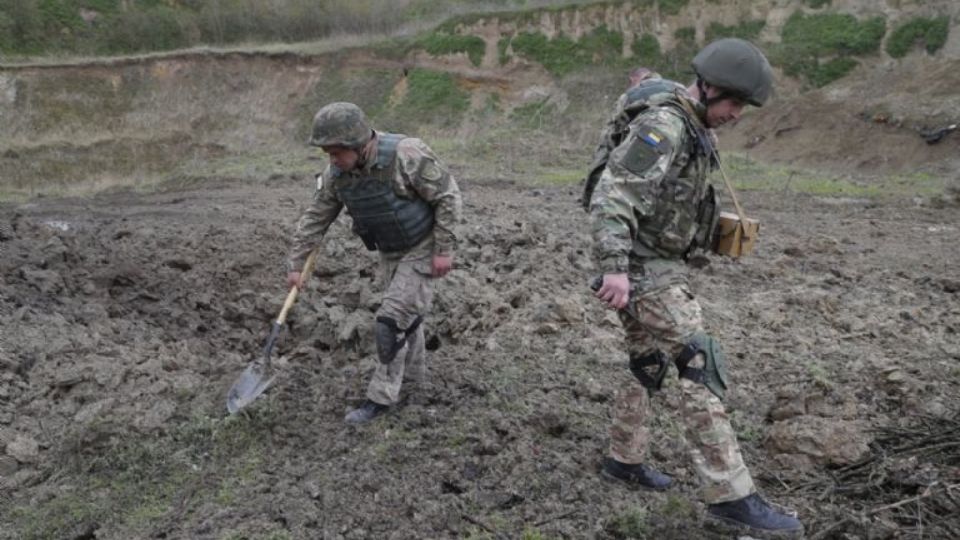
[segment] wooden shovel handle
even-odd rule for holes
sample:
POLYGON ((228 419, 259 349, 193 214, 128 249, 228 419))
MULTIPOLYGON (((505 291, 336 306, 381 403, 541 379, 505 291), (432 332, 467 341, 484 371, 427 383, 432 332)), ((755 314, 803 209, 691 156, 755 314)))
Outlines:
MULTIPOLYGON (((291 309, 297 298, 299 290, 299 286, 295 285, 290 289, 276 322, 277 325, 283 325, 290 309, 291 309)), ((310 275, 312 274, 319 251, 319 248, 315 248, 308 256, 301 274, 301 285, 305 284, 310 275)))

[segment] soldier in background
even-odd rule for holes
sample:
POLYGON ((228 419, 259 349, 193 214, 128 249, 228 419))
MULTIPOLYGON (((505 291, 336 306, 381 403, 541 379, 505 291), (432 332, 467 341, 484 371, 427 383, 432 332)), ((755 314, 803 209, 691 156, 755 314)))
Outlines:
POLYGON ((762 106, 772 91, 772 71, 762 52, 746 41, 729 38, 709 44, 692 60, 697 79, 689 88, 672 81, 649 78, 627 92, 640 96, 636 101, 619 105, 621 110, 633 108, 628 128, 601 165, 594 187, 583 195, 591 216, 596 260, 604 274, 595 296, 618 310, 626 333, 630 369, 613 405, 609 455, 601 464, 604 476, 644 488, 667 489, 673 479, 646 464, 646 452, 651 436, 646 426, 650 395, 659 390, 672 364, 678 369, 684 423, 694 465, 701 480, 709 518, 751 535, 770 533, 788 537, 802 535, 803 525, 792 515, 772 506, 759 496, 741 455, 736 438, 721 400, 727 387, 726 365, 718 342, 704 330, 700 306, 689 288, 685 260, 694 248, 710 246, 719 204, 705 176, 718 159, 709 130, 738 119, 746 105, 762 106))
POLYGON ((379 251, 383 278, 384 297, 376 313, 374 335, 379 363, 369 384, 365 403, 345 416, 346 423, 358 424, 370 421, 398 402, 403 380, 420 381, 426 376, 423 320, 431 306, 434 280, 442 277, 451 270, 457 239, 455 227, 460 220, 462 206, 460 193, 455 179, 423 141, 401 135, 374 131, 360 108, 350 103, 332 103, 321 108, 314 118, 310 144, 321 148, 329 157, 330 163, 318 179, 318 185, 311 204, 299 220, 289 260, 288 286, 302 284, 301 271, 308 255, 321 241, 325 233, 345 206, 353 221, 353 229, 368 249, 379 251))

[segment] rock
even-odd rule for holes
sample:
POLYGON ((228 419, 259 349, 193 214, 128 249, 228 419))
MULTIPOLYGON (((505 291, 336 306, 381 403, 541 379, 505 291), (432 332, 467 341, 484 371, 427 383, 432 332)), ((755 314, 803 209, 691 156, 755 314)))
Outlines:
POLYGON ((560 297, 555 300, 556 312, 559 319, 563 322, 578 323, 583 321, 585 311, 583 307, 578 301, 571 297, 560 297))
POLYGON ((104 409, 109 410, 115 402, 114 397, 105 399, 84 405, 74 416, 74 421, 82 426, 93 422, 100 414, 104 409))
POLYGON ((768 413, 769 419, 776 421, 780 421, 806 414, 806 406, 804 397, 793 391, 783 391, 778 394, 776 398, 776 402, 768 413))
POLYGON ((913 389, 920 385, 903 369, 897 366, 887 366, 882 370, 880 383, 884 390, 893 395, 908 395, 913 393, 913 389))
POLYGON ((14 440, 7 444, 6 449, 6 453, 20 463, 25 464, 33 464, 39 462, 39 445, 36 440, 25 435, 17 435, 14 440))
POLYGON ((8 455, 0 456, 0 477, 9 477, 16 473, 19 468, 18 461, 13 457, 8 455))
POLYGON ((340 343, 347 343, 357 339, 362 340, 367 330, 367 326, 371 317, 369 312, 363 311, 354 311, 342 320, 338 326, 337 339, 340 343))
POLYGON ((44 270, 25 268, 20 269, 20 276, 28 283, 36 288, 42 293, 46 294, 60 292, 64 287, 64 281, 59 273, 51 270, 44 270))
POLYGON ((136 419, 135 422, 136 427, 142 432, 146 432, 156 430, 162 428, 170 418, 172 418, 176 409, 176 403, 170 400, 160 400, 151 407, 143 416, 136 419))
POLYGON ((870 452, 868 443, 870 439, 860 423, 836 418, 830 419, 808 415, 803 415, 774 423, 765 442, 765 446, 774 454, 799 454, 807 456, 818 465, 827 465, 836 466, 852 464, 866 457, 870 452))
POLYGON ((598 402, 604 402, 610 399, 612 391, 608 391, 600 382, 592 378, 588 378, 585 380, 581 380, 576 383, 574 391, 577 396, 581 396, 591 401, 598 402))
POLYGON ((543 323, 536 328, 535 332, 540 335, 554 335, 560 333, 560 325, 553 323, 543 323))
POLYGON ((944 291, 948 293, 956 293, 960 292, 960 280, 954 279, 944 278, 940 280, 940 284, 944 291))
POLYGON ((307 480, 304 485, 305 490, 311 499, 317 500, 324 494, 318 482, 313 480, 307 480))

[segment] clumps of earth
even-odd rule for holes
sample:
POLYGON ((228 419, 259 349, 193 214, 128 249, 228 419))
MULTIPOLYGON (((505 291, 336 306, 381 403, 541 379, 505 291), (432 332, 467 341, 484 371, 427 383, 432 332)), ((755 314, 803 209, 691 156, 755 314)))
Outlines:
MULTIPOLYGON (((343 425, 342 414, 361 400, 375 362, 370 325, 379 302, 377 261, 350 232, 346 218, 332 226, 316 273, 295 306, 275 352, 280 376, 274 387, 240 416, 225 414, 226 388, 259 350, 284 297, 284 257, 296 218, 310 199, 310 186, 288 180, 266 187, 230 182, 184 191, 148 194, 114 193, 86 199, 43 199, 0 207, 0 538, 246 538, 386 538, 515 537, 584 538, 703 538, 703 509, 681 435, 675 378, 656 399, 650 462, 677 477, 677 487, 665 493, 634 492, 599 477, 613 391, 628 374, 617 317, 591 297, 587 284, 597 271, 590 259, 589 225, 571 188, 532 188, 464 178, 465 217, 454 273, 438 284, 434 310, 427 322, 431 380, 405 390, 402 404, 376 423, 356 428, 343 425)), ((960 324, 956 205, 745 192, 744 205, 763 224, 757 250, 741 261, 714 257, 692 277, 710 332, 722 342, 735 380, 726 403, 752 473, 765 497, 797 510, 811 536, 822 538, 954 537, 960 535, 957 489, 960 481, 960 324)))

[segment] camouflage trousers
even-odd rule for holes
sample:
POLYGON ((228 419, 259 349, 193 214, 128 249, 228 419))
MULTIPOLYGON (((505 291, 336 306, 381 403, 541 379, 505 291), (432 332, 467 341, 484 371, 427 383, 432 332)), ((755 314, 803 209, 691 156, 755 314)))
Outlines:
MULTIPOLYGON (((709 504, 735 500, 753 493, 755 489, 751 476, 743 461, 736 437, 721 401, 703 385, 686 379, 679 379, 679 388, 682 395, 680 415, 683 421, 693 463, 702 483, 702 498, 709 504)), ((620 315, 626 334, 626 344, 631 355, 646 355, 659 350, 667 354, 672 361, 695 333, 703 331, 701 309, 686 284, 675 284, 633 295, 638 320, 621 311, 620 315)), ((628 370, 623 369, 624 379, 613 406, 613 420, 610 430, 610 456, 621 462, 631 464, 644 463, 651 435, 646 425, 650 412, 650 397, 648 391, 628 370)), ((699 362, 702 366, 703 360, 701 355, 690 363, 699 362)))
MULTIPOLYGON (((382 280, 384 294, 381 305, 376 313, 376 317, 388 317, 396 321, 400 328, 406 329, 420 316, 426 317, 432 303, 433 287, 431 272, 431 258, 411 260, 393 260, 382 256, 381 260, 382 280)), ((388 365, 379 362, 367 389, 367 398, 377 403, 391 405, 398 402, 400 390, 403 382, 423 382, 426 377, 424 326, 422 322, 415 332, 408 337, 407 342, 388 365)))

